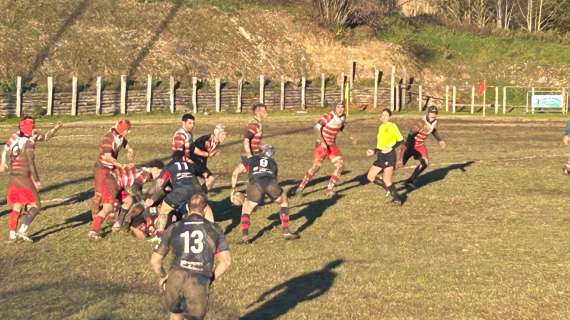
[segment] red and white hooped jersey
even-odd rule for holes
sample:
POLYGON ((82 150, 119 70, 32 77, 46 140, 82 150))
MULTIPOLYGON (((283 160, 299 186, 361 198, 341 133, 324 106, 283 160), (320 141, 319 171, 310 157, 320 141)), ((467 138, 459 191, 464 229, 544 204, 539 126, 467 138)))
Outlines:
POLYGON ((415 143, 415 146, 418 146, 423 145, 431 133, 433 133, 437 126, 437 120, 434 120, 431 124, 427 119, 423 118, 419 123, 417 129, 417 133, 414 138, 415 143), (419 125, 422 124, 424 125, 419 125))
POLYGON ((112 157, 116 160, 119 154, 119 150, 126 147, 128 143, 125 137, 121 136, 112 129, 105 134, 101 141, 99 148, 99 154, 97 162, 101 165, 110 169, 114 169, 114 164, 111 162, 105 160, 104 156, 106 153, 110 153, 112 157))
POLYGON ((122 188, 128 188, 132 187, 135 182, 139 182, 140 184, 144 184, 152 179, 152 175, 149 172, 142 169, 138 169, 133 167, 134 168, 120 169, 115 169, 114 173, 118 186, 122 188))
POLYGON ((320 118, 316 126, 321 132, 322 140, 328 145, 336 143, 336 138, 339 132, 343 130, 345 123, 346 119, 345 115, 339 116, 335 113, 331 111, 320 118))
POLYGON ((191 145, 193 142, 192 134, 185 129, 181 127, 175 131, 172 139, 171 150, 173 154, 176 151, 184 151, 184 159, 185 161, 189 159, 191 150, 190 149, 191 145))
MULTIPOLYGON (((248 123, 243 137, 249 139, 250 147, 251 154, 254 155, 258 154, 261 150, 262 141, 263 133, 263 127, 261 122, 255 118, 248 123)), ((241 151, 241 155, 246 155, 246 151, 242 145, 241 151)))

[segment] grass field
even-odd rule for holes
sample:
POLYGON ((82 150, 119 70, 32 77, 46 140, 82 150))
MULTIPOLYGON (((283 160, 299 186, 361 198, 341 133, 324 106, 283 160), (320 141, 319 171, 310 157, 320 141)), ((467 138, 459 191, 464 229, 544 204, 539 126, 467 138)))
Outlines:
MULTIPOLYGON (((195 133, 207 133, 218 121, 227 124, 230 135, 220 157, 211 160, 211 167, 220 177, 211 198, 216 217, 230 242, 234 261, 228 273, 213 285, 209 319, 445 319, 567 319, 570 312, 570 216, 567 209, 568 179, 560 174, 568 152, 561 142, 564 119, 515 119, 456 117, 441 116, 440 132, 449 146, 442 150, 431 139, 428 145, 432 165, 420 179, 417 190, 401 190, 409 198, 401 208, 385 202, 384 194, 373 184, 362 185, 360 177, 372 162, 363 153, 375 143, 377 116, 359 114, 351 117, 348 128, 359 137, 359 145, 351 145, 346 136, 339 136, 339 143, 347 159, 346 170, 338 186, 339 196, 326 198, 323 192, 332 166, 328 164, 307 190, 308 195, 291 200, 292 230, 299 230, 301 240, 286 243, 280 236, 276 205, 264 206, 252 216, 252 232, 259 235, 251 246, 235 245, 240 234, 239 209, 228 202, 230 173, 239 158, 239 139, 247 116, 199 116, 195 133)), ((86 199, 91 195, 91 169, 97 154, 98 141, 111 124, 113 119, 67 122, 58 137, 37 147, 44 210, 30 229, 36 243, 9 245, 0 241, 0 319, 167 319, 167 314, 160 302, 155 276, 148 265, 152 244, 124 234, 108 234, 103 241, 93 242, 87 239, 90 220, 86 199)), ((312 161, 313 134, 310 128, 319 114, 270 116, 265 129, 265 142, 275 145, 282 183, 287 189, 297 183, 312 161)), ((169 156, 169 142, 178 117, 161 115, 147 118, 136 116, 130 138, 139 162, 169 156)), ((394 119, 403 132, 407 131, 417 115, 398 115, 394 119)), ((0 238, 7 238, 7 210, 5 206, 0 213, 0 238)), ((396 172, 397 181, 406 178, 415 162, 396 172)), ((7 137, 15 125, 0 125, 0 136, 7 137)), ((0 193, 5 195, 7 175, 0 176, 0 193)))

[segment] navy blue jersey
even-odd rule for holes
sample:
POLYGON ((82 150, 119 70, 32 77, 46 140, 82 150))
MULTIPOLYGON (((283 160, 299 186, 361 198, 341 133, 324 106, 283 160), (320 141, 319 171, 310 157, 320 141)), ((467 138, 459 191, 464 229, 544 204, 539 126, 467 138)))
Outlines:
POLYGON ((195 167, 192 163, 184 162, 170 162, 164 170, 161 176, 162 180, 168 180, 170 183, 173 189, 183 187, 192 187, 199 186, 199 182, 195 174, 195 167))
POLYGON ((250 180, 256 180, 268 177, 272 178, 277 179, 278 175, 278 167, 276 162, 272 158, 259 155, 255 155, 247 159, 247 164, 249 168, 250 180))
POLYGON ((213 223, 208 221, 198 214, 191 214, 186 218, 170 226, 165 232, 161 239, 161 243, 156 246, 154 251, 165 257, 171 249, 173 254, 173 259, 171 264, 172 268, 178 268, 189 272, 203 275, 209 278, 213 277, 214 259, 216 253, 229 250, 228 244, 223 233, 218 226, 213 223))

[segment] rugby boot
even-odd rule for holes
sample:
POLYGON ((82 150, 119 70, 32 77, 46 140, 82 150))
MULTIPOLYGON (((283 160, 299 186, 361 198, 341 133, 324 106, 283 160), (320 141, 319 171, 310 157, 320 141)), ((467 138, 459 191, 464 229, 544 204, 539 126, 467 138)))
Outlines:
POLYGON ((28 235, 27 237, 27 232, 17 232, 16 235, 16 237, 23 240, 27 242, 33 242, 33 241, 28 235))
POLYGON ((291 233, 288 228, 284 228, 283 231, 283 236, 285 240, 295 240, 300 238, 300 235, 299 235, 295 233, 291 233))
POLYGON ((88 238, 92 240, 101 240, 102 238, 100 234, 98 232, 91 230, 88 234, 88 238))

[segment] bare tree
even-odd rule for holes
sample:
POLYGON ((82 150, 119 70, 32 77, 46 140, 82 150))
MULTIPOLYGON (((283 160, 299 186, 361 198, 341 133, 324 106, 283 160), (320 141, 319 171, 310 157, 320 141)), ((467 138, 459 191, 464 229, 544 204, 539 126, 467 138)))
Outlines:
POLYGON ((515 6, 515 0, 496 0, 495 5, 495 20, 497 28, 502 29, 509 30, 512 19, 515 6))

